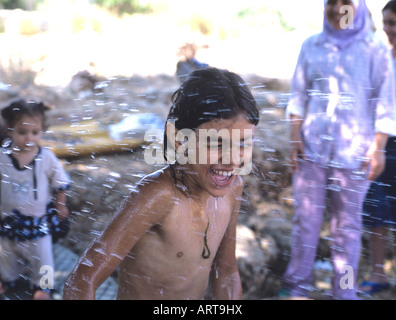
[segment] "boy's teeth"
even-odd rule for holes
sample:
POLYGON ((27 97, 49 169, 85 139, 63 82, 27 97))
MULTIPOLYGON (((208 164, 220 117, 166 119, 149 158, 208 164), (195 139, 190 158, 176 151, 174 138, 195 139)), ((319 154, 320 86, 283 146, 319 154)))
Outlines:
POLYGON ((214 170, 213 169, 214 173, 225 176, 229 176, 233 175, 235 170, 230 171, 214 170))

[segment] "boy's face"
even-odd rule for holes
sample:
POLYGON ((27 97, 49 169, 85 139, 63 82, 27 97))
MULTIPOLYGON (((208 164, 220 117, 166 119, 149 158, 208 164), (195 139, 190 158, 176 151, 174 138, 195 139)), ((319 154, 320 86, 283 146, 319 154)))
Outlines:
POLYGON ((241 174, 247 174, 246 170, 242 173, 241 168, 245 168, 251 165, 253 146, 254 125, 247 120, 244 115, 238 115, 230 119, 218 119, 212 120, 201 125, 195 130, 196 142, 196 149, 193 153, 193 158, 196 161, 189 161, 189 164, 194 182, 198 184, 200 188, 204 189, 214 197, 223 197, 229 189, 236 175, 241 174))
POLYGON ((383 27, 384 31, 387 35, 389 42, 392 46, 396 48, 396 14, 394 13, 390 10, 386 10, 384 11, 383 12, 383 27))
POLYGON ((39 145, 42 134, 43 127, 42 126, 42 120, 40 116, 32 117, 27 115, 23 115, 15 124, 13 129, 8 132, 13 141, 13 147, 16 147, 20 149, 20 151, 27 151, 32 150, 39 145))

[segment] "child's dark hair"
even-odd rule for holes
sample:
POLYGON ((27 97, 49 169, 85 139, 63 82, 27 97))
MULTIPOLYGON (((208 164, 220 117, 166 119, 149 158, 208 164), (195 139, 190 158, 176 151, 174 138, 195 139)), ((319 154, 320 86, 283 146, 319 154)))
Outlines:
MULTIPOLYGON (((224 70, 209 67, 192 72, 187 79, 177 91, 173 94, 172 99, 173 104, 167 117, 167 121, 174 121, 174 125, 177 130, 186 129, 194 130, 203 123, 216 119, 229 119, 239 114, 243 114, 250 123, 257 125, 259 121, 259 111, 255 100, 248 86, 240 76, 234 73, 224 70)), ((166 132, 165 130, 164 141, 164 156, 166 160, 167 140, 166 132)))
POLYGON ((45 112, 51 108, 41 101, 19 99, 13 101, 6 107, 2 109, 1 114, 2 118, 5 120, 7 128, 13 128, 18 120, 24 115, 33 116, 31 117, 40 116, 42 120, 43 131, 47 130, 48 126, 46 117, 45 112))
POLYGON ((386 4, 382 10, 382 11, 389 10, 396 14, 396 0, 392 0, 390 1, 386 4))

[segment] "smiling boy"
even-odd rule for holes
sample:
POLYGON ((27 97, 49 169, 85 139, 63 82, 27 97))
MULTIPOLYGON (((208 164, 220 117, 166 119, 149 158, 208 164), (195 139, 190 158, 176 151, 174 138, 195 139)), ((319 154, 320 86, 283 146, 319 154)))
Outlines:
MULTIPOLYGON (((96 288, 119 266, 119 280, 118 299, 203 299, 210 280, 213 299, 241 299, 242 291, 235 255, 237 217, 240 206, 243 187, 242 179, 236 172, 249 162, 252 154, 252 146, 244 143, 252 140, 255 126, 258 122, 259 114, 255 101, 249 89, 240 77, 233 73, 213 68, 194 71, 173 97, 173 104, 166 122, 172 121, 177 132, 184 129, 192 130, 196 136, 196 143, 187 145, 182 156, 191 155, 195 160, 181 164, 176 160, 163 169, 146 176, 127 200, 121 210, 86 251, 66 282, 64 293, 65 299, 94 299, 96 288), (210 130, 228 132, 230 140, 202 141, 198 138, 200 130, 210 130), (207 155, 205 162, 198 158, 204 149, 207 155), (233 152, 225 144, 238 147, 237 152, 233 152)), ((169 156, 166 152, 169 143, 174 150, 180 150, 181 142, 168 136, 165 130, 165 158, 169 156)))

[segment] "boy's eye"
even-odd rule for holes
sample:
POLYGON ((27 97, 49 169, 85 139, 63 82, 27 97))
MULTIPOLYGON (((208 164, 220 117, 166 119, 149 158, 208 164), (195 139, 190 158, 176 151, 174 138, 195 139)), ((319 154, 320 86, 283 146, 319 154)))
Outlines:
MULTIPOLYGON (((251 148, 253 145, 253 141, 252 139, 248 139, 248 140, 241 141, 233 143, 232 145, 233 147, 242 148, 251 148)), ((208 141, 207 145, 208 149, 214 150, 223 148, 223 142, 219 141, 219 142, 208 141)), ((229 143, 230 145, 230 142, 229 143)))
POLYGON ((214 149, 218 149, 222 147, 222 144, 220 143, 215 142, 217 143, 210 143, 208 144, 208 148, 214 150, 214 149))
POLYGON ((253 141, 251 140, 244 140, 246 141, 242 141, 240 144, 241 147, 249 148, 253 146, 253 141))
POLYGON ((207 139, 207 148, 213 150, 215 150, 222 147, 222 140, 214 140, 209 137, 207 139))

